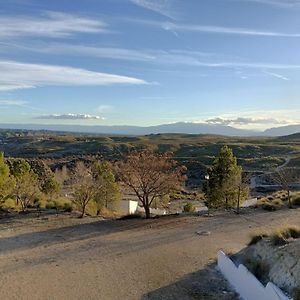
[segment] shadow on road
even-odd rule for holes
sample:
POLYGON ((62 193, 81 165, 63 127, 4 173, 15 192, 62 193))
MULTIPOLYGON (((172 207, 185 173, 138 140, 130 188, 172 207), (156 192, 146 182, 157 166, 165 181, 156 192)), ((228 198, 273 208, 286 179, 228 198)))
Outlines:
MULTIPOLYGON (((111 234, 125 232, 123 231, 145 230, 166 222, 170 221, 176 224, 177 220, 181 216, 174 216, 171 218, 151 219, 147 220, 146 219, 128 220, 98 220, 93 222, 82 224, 76 224, 69 226, 62 227, 44 230, 45 231, 30 232, 21 234, 14 236, 0 238, 0 254, 8 251, 32 249, 41 246, 49 246, 61 243, 81 241, 88 239, 97 238, 111 234)), ((47 224, 46 220, 45 224, 47 224)))
POLYGON ((209 300, 232 300, 239 299, 238 295, 233 291, 229 287, 227 282, 216 268, 216 264, 210 264, 205 268, 196 272, 189 274, 185 276, 179 280, 167 286, 158 289, 142 296, 141 300, 190 300, 194 299, 209 300))

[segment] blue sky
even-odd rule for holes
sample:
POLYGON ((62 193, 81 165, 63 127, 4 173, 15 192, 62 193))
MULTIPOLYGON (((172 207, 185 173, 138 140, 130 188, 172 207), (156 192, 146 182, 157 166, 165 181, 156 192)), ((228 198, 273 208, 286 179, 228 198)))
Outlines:
POLYGON ((23 123, 109 125, 121 124, 132 125, 151 125, 181 121, 219 123, 237 127, 262 129, 275 126, 300 123, 300 0, 91 0, 0 0, 0 123, 23 123))

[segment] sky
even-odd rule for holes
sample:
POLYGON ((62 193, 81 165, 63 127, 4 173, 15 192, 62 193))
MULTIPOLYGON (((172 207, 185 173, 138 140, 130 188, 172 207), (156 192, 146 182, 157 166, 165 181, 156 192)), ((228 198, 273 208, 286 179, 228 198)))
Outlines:
POLYGON ((0 123, 107 125, 134 125, 145 126, 179 122, 194 122, 229 125, 234 127, 261 130, 268 128, 300 123, 300 0, 71 0, 0 0, 0 123))

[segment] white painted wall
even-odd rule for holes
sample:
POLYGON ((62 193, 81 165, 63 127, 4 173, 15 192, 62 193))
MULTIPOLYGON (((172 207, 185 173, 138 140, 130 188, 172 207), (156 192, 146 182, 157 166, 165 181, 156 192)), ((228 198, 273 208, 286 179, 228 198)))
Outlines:
POLYGON ((248 269, 242 264, 237 267, 235 265, 230 258, 228 258, 222 251, 218 251, 218 266, 221 271, 223 275, 229 282, 232 286, 240 295, 244 300, 291 300, 276 286, 270 281, 265 288, 248 269))
POLYGON ((137 212, 138 204, 138 202, 133 200, 123 200, 120 202, 120 206, 119 209, 121 213, 126 214, 133 214, 137 212))
POLYGON ((242 207, 244 208, 254 206, 257 204, 257 198, 251 198, 253 199, 249 199, 243 202, 241 206, 242 207))

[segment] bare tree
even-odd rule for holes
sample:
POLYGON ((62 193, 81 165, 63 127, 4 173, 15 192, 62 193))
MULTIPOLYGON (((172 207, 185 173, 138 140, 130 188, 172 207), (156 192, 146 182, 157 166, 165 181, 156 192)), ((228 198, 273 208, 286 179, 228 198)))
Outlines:
POLYGON ((23 159, 18 159, 13 162, 11 171, 16 181, 15 189, 14 194, 16 198, 17 204, 21 204, 22 212, 25 212, 30 204, 32 203, 36 195, 39 191, 39 187, 38 176, 31 168, 28 162, 23 159))
POLYGON ((56 181, 61 185, 59 186, 63 186, 65 185, 65 181, 70 177, 70 173, 65 164, 61 169, 57 168, 54 173, 54 177, 56 181))
POLYGON ((278 168, 272 176, 272 179, 287 192, 288 201, 289 205, 289 208, 292 208, 292 204, 290 192, 291 192, 292 185, 296 182, 296 173, 294 169, 290 168, 278 168))
POLYGON ((162 199, 172 191, 178 189, 187 178, 183 175, 184 167, 177 167, 175 161, 171 159, 171 153, 160 154, 156 154, 150 151, 146 151, 136 152, 129 155, 126 160, 118 165, 118 171, 120 179, 131 189, 132 189, 142 204, 145 211, 146 218, 150 218, 150 207, 154 200, 162 199))
POLYGON ((236 213, 238 214, 240 213, 240 209, 241 203, 242 201, 246 200, 249 195, 249 183, 251 176, 250 174, 241 173, 241 180, 237 182, 236 189, 237 187, 238 192, 237 197, 237 201, 236 205, 237 205, 236 209, 236 213))
POLYGON ((94 200, 96 192, 94 179, 92 173, 91 169, 85 166, 83 162, 78 162, 76 165, 75 171, 73 176, 74 188, 74 197, 73 202, 77 205, 81 212, 80 218, 84 217, 87 205, 92 201, 94 200))
POLYGON ((22 175, 18 180, 18 184, 16 187, 16 196, 19 201, 21 205, 22 212, 25 212, 30 204, 32 203, 35 197, 39 191, 38 184, 38 178, 36 174, 31 171, 22 175))

